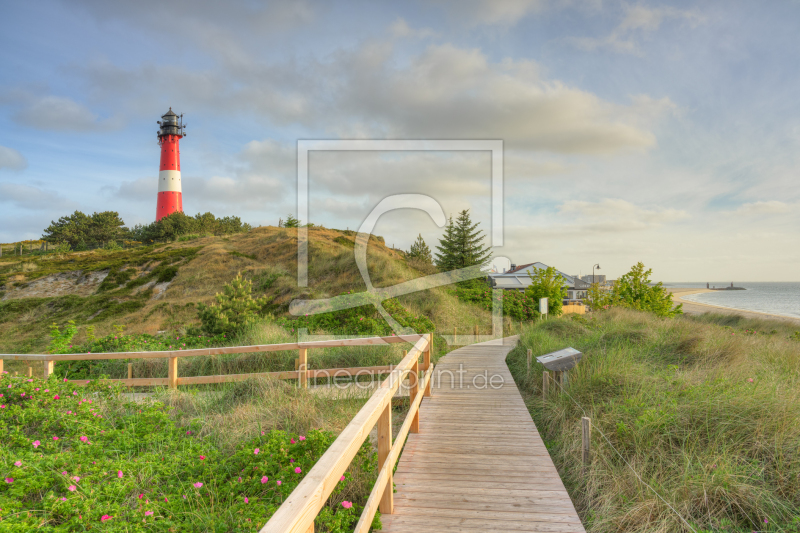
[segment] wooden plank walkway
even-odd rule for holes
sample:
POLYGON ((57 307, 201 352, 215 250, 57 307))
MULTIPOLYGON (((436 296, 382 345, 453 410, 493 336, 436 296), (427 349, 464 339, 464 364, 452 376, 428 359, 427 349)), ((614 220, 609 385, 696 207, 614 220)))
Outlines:
POLYGON ((394 514, 381 516, 384 533, 416 532, 553 532, 586 533, 505 363, 506 354, 516 345, 517 337, 511 337, 501 341, 493 341, 467 346, 453 351, 438 362, 434 377, 445 375, 432 389, 432 396, 424 400, 420 409, 420 433, 409 435, 394 477, 397 491, 394 496, 394 514), (489 376, 503 376, 503 385, 497 388, 482 387, 484 371, 489 376), (452 372, 456 379, 452 382, 446 371, 452 372))

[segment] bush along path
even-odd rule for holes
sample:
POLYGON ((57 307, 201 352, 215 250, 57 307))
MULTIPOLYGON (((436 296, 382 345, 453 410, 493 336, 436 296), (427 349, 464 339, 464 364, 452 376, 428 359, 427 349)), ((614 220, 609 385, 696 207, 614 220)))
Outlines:
MULTIPOLYGON (((94 381, 82 388, 53 378, 49 380, 0 377, 0 518, 0 532, 54 531, 130 531, 134 523, 149 531, 258 531, 336 438, 332 433, 314 430, 303 436, 279 431, 261 432, 238 446, 233 452, 219 448, 211 439, 199 437, 193 427, 177 427, 162 403, 135 404, 122 399, 120 388, 94 381)), ((317 531, 350 531, 362 509, 367 494, 360 498, 350 471, 342 479, 317 520, 317 531)), ((376 457, 366 442, 352 468, 374 480, 376 457)))

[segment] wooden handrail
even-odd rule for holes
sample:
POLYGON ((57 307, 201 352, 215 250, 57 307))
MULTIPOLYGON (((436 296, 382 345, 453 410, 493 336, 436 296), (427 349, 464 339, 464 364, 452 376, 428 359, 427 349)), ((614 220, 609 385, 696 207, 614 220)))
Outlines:
POLYGON ((329 340, 292 343, 243 346, 208 348, 185 350, 134 352, 110 352, 88 353, 58 354, 0 354, 0 359, 17 360, 50 361, 71 360, 105 360, 109 359, 187 357, 192 356, 260 352, 282 351, 331 347, 364 346, 418 341, 424 335, 414 334, 408 335, 329 340))
MULTIPOLYGON (((377 508, 388 514, 392 513, 391 498, 384 498, 385 492, 393 490, 392 472, 407 435, 412 428, 414 419, 424 396, 428 394, 433 367, 429 364, 432 345, 432 334, 425 334, 415 344, 386 380, 382 382, 366 403, 260 531, 260 533, 308 533, 313 531, 314 520, 375 425, 380 420, 389 430, 391 440, 391 401, 406 375, 419 367, 419 356, 424 355, 424 363, 427 369, 423 382, 418 383, 419 375, 414 376, 417 393, 412 399, 411 406, 400 432, 388 451, 384 445, 379 447, 379 475, 355 531, 366 531, 371 523, 377 508)), ((377 433, 386 435, 387 428, 382 426, 377 433)))
MULTIPOLYGON (((0 371, 2 371, 4 359, 16 360, 39 361, 44 363, 44 379, 54 372, 54 361, 167 358, 168 362, 168 378, 132 378, 129 371, 129 378, 110 380, 132 386, 166 385, 173 389, 182 384, 206 384, 239 381, 257 376, 268 376, 280 379, 298 379, 300 387, 307 388, 309 378, 333 377, 361 372, 382 371, 388 367, 363 367, 351 369, 337 369, 309 370, 307 350, 334 347, 369 346, 407 342, 417 342, 428 337, 421 334, 343 339, 290 343, 164 351, 132 352, 112 352, 61 354, 0 354, 0 371), (178 358, 195 356, 242 353, 299 350, 298 367, 295 371, 262 373, 186 377, 180 379, 178 371, 178 358)), ((429 366, 430 350, 426 351, 425 365, 429 366)), ((80 385, 86 380, 72 380, 80 385)))

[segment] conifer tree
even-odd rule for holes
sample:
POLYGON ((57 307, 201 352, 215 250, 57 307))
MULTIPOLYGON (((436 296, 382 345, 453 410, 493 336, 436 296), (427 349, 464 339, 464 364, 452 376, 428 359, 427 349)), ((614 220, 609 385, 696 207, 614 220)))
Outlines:
POLYGON ((237 333, 257 318, 259 312, 269 303, 269 299, 265 297, 254 299, 252 295, 252 282, 248 280, 243 280, 239 272, 236 277, 224 287, 224 292, 215 294, 216 303, 210 305, 198 304, 198 316, 201 321, 203 330, 211 334, 218 334, 237 333))
POLYGON ((287 217, 286 221, 283 223, 283 227, 290 228, 297 228, 301 226, 300 221, 291 214, 288 214, 287 217))
POLYGON ((417 239, 411 246, 407 255, 409 259, 412 259, 423 262, 427 264, 432 264, 432 256, 431 251, 420 234, 419 234, 417 239))
POLYGON ((473 266, 481 267, 487 264, 491 257, 490 247, 483 245, 483 230, 478 230, 479 223, 473 223, 468 210, 462 210, 455 222, 451 217, 445 229, 445 233, 437 246, 436 263, 440 270, 447 271, 473 266))

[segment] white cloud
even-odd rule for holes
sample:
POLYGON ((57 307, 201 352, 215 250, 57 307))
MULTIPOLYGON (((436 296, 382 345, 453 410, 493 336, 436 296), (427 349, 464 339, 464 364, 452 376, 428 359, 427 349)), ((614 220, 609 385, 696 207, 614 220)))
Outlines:
POLYGON ((602 154, 645 150, 657 144, 652 129, 658 119, 675 106, 667 97, 657 100, 644 95, 633 95, 628 105, 607 101, 588 91, 543 76, 537 63, 527 60, 490 60, 480 49, 432 44, 416 55, 400 60, 391 41, 367 41, 353 49, 333 51, 325 60, 288 60, 267 64, 251 62, 231 70, 217 69, 194 71, 180 67, 144 65, 134 69, 124 69, 108 63, 93 63, 84 71, 97 99, 114 108, 127 104, 132 113, 152 112, 153 102, 167 103, 165 98, 180 97, 184 108, 209 111, 219 115, 244 114, 265 117, 277 126, 299 125, 344 138, 462 138, 505 139, 507 147, 567 153, 602 154))
POLYGON ((529 14, 540 11, 548 5, 548 0, 439 0, 435 3, 443 8, 448 17, 468 27, 485 26, 512 26, 529 14))
POLYGON ((743 215, 748 216, 757 215, 780 214, 792 211, 792 205, 779 201, 759 201, 755 202, 742 204, 739 208, 729 213, 733 215, 743 215))
POLYGON ((86 131, 111 129, 122 125, 118 118, 101 120, 97 114, 91 111, 87 107, 68 98, 55 96, 45 96, 29 103, 13 115, 14 121, 21 125, 42 130, 65 131, 86 131))
POLYGON ((8 147, 0 146, 0 169, 21 170, 25 169, 27 166, 27 162, 25 158, 18 150, 8 147))
POLYGON ((60 209, 68 209, 73 207, 73 203, 68 201, 58 193, 32 186, 21 184, 5 182, 0 183, 0 202, 5 203, 9 203, 19 208, 30 210, 51 210, 56 206, 60 209))
MULTIPOLYGON (((182 172, 182 187, 184 208, 191 213, 209 209, 216 213, 225 211, 238 214, 239 210, 262 210, 268 206, 272 206, 285 200, 290 187, 294 186, 296 153, 292 145, 284 144, 269 139, 262 141, 252 141, 246 144, 235 159, 241 162, 238 166, 230 169, 230 175, 194 176, 182 172)), ((152 202, 154 206, 158 190, 156 175, 125 181, 116 186, 109 186, 102 188, 104 193, 116 198, 142 203, 152 202)))
POLYGON ((403 18, 397 18, 388 28, 390 35, 396 38, 405 38, 424 39, 438 35, 435 31, 429 28, 425 28, 415 29, 411 28, 403 18))
POLYGON ((567 40, 579 48, 586 50, 594 50, 602 48, 606 48, 615 52, 642 55, 638 39, 658 30, 666 20, 679 20, 687 22, 693 27, 702 22, 705 18, 696 11, 692 10, 682 10, 671 7, 664 7, 652 8, 642 5, 627 5, 623 21, 606 37, 600 38, 578 37, 567 40))
POLYGON ((647 209, 633 204, 623 199, 613 199, 607 198, 597 202, 592 202, 573 200, 565 202, 558 207, 560 214, 576 217, 575 223, 569 226, 580 231, 597 232, 624 232, 644 229, 690 218, 686 211, 670 208, 659 208, 647 209))
MULTIPOLYGON (((631 107, 605 101, 593 94, 541 76, 538 65, 532 61, 507 59, 492 63, 479 49, 466 49, 447 44, 430 46, 402 68, 387 62, 377 67, 363 65, 354 55, 343 59, 337 69, 341 90, 335 96, 334 107, 346 112, 349 118, 359 117, 359 124, 373 124, 373 134, 386 137, 435 138, 503 138, 508 146, 565 153, 612 153, 628 149, 640 150, 655 146, 656 140, 645 117, 656 116, 671 104, 668 99, 655 100, 639 97, 635 100, 636 118, 631 107)), ((335 132, 341 136, 347 136, 346 125, 335 132)))

